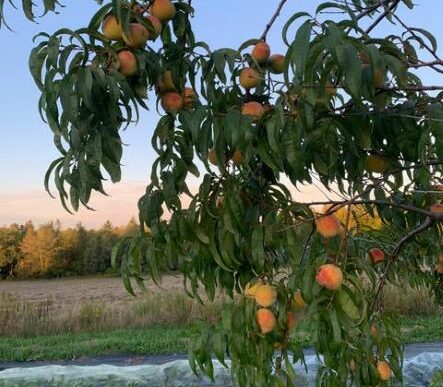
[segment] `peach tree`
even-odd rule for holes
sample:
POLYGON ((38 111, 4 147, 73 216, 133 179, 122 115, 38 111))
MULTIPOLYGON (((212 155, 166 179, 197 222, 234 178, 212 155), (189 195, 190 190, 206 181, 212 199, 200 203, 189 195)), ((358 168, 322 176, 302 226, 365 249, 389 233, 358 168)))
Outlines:
MULTIPOLYGON (((224 309, 219 324, 205 328, 189 350, 191 368, 213 377, 213 356, 223 363, 229 358, 234 384, 241 386, 288 386, 297 380, 293 364, 304 361, 302 348, 294 339, 301 316, 308 321, 312 347, 323 360, 317 376, 318 386, 363 386, 388 385, 393 378, 402 381, 402 341, 397 319, 384 311, 382 295, 387 283, 429 286, 442 301, 443 255, 441 251, 443 132, 443 86, 423 84, 419 69, 443 73, 443 60, 438 56, 436 39, 426 30, 408 25, 397 12, 402 8, 413 8, 412 0, 362 0, 322 2, 313 14, 297 10, 299 2, 281 0, 261 35, 251 30, 251 39, 233 48, 213 49, 193 35, 192 18, 199 6, 188 1, 153 0, 141 1, 115 0, 103 3, 86 27, 75 31, 63 28, 52 34, 40 33, 30 56, 29 67, 41 95, 38 105, 42 117, 51 129, 60 157, 51 164, 44 180, 47 191, 52 177, 65 210, 76 211, 80 205, 87 207, 93 190, 104 193, 103 181, 117 182, 121 179, 122 131, 137 120, 143 109, 156 108, 163 112, 152 132, 152 149, 157 154, 146 191, 138 202, 140 228, 136 236, 122 240, 115 248, 113 259, 119 258, 125 286, 133 294, 132 281, 143 287, 145 275, 160 283, 162 271, 173 269, 182 272, 185 289, 191 297, 214 299, 218 293, 226 293, 235 301, 224 309), (281 37, 287 52, 275 53, 265 40, 284 5, 297 11, 284 24, 281 37), (314 183, 340 199, 296 202, 293 191, 314 183), (352 221, 355 210, 381 220, 382 228, 364 227, 352 221), (390 24, 394 32, 387 36, 376 35, 380 24, 390 24), (198 190, 193 190, 188 181, 198 179, 198 190)), ((27 17, 33 20, 35 4, 29 0, 21 0, 27 17)), ((44 11, 55 11, 60 4, 54 0, 43 0, 44 11)), ((0 21, 4 22, 3 5, 0 1, 0 21)))

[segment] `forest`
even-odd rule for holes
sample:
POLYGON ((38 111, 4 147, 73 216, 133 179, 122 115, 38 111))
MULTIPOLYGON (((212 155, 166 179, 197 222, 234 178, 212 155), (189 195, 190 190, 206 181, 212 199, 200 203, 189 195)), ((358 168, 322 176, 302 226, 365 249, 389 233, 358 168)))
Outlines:
POLYGON ((112 225, 110 221, 106 221, 100 229, 88 229, 80 223, 75 227, 63 228, 59 221, 53 221, 37 226, 30 220, 23 225, 13 224, 0 228, 0 278, 45 278, 69 276, 79 276, 101 274, 110 274, 117 273, 118 268, 111 268, 111 251, 116 242, 122 237, 131 235, 136 231, 137 227, 135 220, 131 219, 126 226, 116 227, 112 225))

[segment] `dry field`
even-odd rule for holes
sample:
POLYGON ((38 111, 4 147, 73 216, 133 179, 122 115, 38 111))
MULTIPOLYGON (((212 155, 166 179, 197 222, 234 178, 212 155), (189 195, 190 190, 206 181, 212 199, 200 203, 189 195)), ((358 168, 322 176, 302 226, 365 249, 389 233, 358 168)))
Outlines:
POLYGON ((148 292, 144 294, 134 286, 138 297, 130 296, 124 288, 120 278, 74 278, 43 280, 9 281, 0 281, 0 336, 29 336, 45 334, 98 331, 126 328, 135 328, 162 325, 178 326, 190 324, 197 319, 213 320, 219 315, 221 300, 209 305, 202 306, 188 297, 184 292, 181 277, 169 275, 164 277, 161 289, 152 283, 148 283, 148 292))
MULTIPOLYGON (((182 279, 178 276, 165 276, 161 290, 151 282, 148 283, 148 291, 145 295, 135 286, 137 297, 130 296, 124 288, 120 278, 74 278, 43 280, 9 281, 0 281, 0 337, 20 337, 60 333, 99 332, 123 328, 140 328, 158 326, 182 327, 194 324, 199 319, 214 321, 220 316, 222 303, 227 301, 220 296, 214 303, 207 302, 204 306, 189 298, 183 290, 182 279)), ((386 310, 409 316, 429 316, 443 313, 442 307, 437 307, 427 288, 415 290, 403 285, 396 288, 388 285, 384 300, 386 310)))
MULTIPOLYGON (((138 302, 139 298, 144 296, 138 290, 137 285, 134 285, 134 289, 139 297, 135 298, 124 289, 121 278, 104 278, 87 277, 83 278, 43 279, 16 281, 0 281, 0 294, 4 295, 8 294, 20 301, 26 302, 32 304, 37 304, 50 299, 53 306, 61 306, 81 304, 93 302, 98 302, 112 306, 123 305, 133 302, 138 302)), ((150 292, 160 293, 175 291, 180 291, 182 288, 182 277, 169 275, 164 277, 162 285, 162 289, 160 289, 151 281, 146 284, 150 292)))

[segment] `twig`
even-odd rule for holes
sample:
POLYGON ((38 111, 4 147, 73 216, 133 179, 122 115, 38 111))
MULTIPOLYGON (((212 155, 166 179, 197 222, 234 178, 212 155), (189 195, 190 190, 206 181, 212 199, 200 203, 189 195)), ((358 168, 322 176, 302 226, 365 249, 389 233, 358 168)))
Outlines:
POLYGON ((430 61, 431 62, 420 61, 417 63, 408 63, 408 67, 413 68, 427 67, 431 67, 435 65, 443 65, 443 60, 442 60, 438 59, 440 60, 430 61))
MULTIPOLYGON (((422 39, 409 27, 403 22, 401 18, 394 13, 392 16, 418 41, 436 60, 441 62, 442 60, 441 59, 431 47, 422 39)), ((438 68, 433 65, 430 65, 431 68, 440 73, 443 73, 443 70, 442 70, 438 68)))
POLYGON ((434 86, 407 86, 403 87, 399 86, 391 87, 385 87, 377 88, 384 91, 426 91, 439 90, 443 90, 443 86, 436 86, 432 85, 434 86))
POLYGON ((287 0, 281 0, 280 4, 278 5, 277 9, 269 22, 266 26, 264 31, 260 38, 260 40, 266 41, 266 38, 268 33, 275 21, 279 15, 283 7, 287 0))
POLYGON ((435 221, 431 217, 427 217, 425 221, 420 225, 412 230, 402 238, 398 241, 390 258, 386 265, 385 271, 379 282, 378 288, 373 303, 371 310, 373 310, 376 304, 378 303, 384 287, 388 274, 393 262, 397 259, 403 248, 406 243, 415 236, 431 227, 435 221))
MULTIPOLYGON (((401 0, 396 0, 391 6, 387 7, 383 13, 366 29, 365 33, 368 34, 388 15, 393 9, 397 7, 400 1, 401 0)), ((379 4, 380 7, 383 4, 379 4)))

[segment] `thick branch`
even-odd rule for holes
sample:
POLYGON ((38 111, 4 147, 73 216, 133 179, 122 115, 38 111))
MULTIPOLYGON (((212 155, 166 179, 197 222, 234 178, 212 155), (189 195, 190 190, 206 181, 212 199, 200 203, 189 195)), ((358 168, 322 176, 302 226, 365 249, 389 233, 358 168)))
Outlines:
MULTIPOLYGON (((361 200, 356 200, 352 201, 352 204, 373 204, 377 205, 393 207, 403 209, 407 211, 418 213, 426 216, 430 218, 435 221, 443 221, 443 213, 436 213, 420 208, 411 205, 399 203, 390 202, 381 200, 363 199, 361 200)), ((341 201, 321 201, 305 203, 309 206, 314 205, 321 205, 332 204, 334 207, 332 212, 336 212, 336 211, 344 206, 348 205, 351 202, 347 200, 343 200, 341 201)))
POLYGON ((276 11, 269 22, 266 26, 264 31, 260 38, 260 40, 266 41, 266 38, 268 33, 275 21, 279 15, 283 7, 287 0, 281 0, 280 4, 278 6, 276 11))

